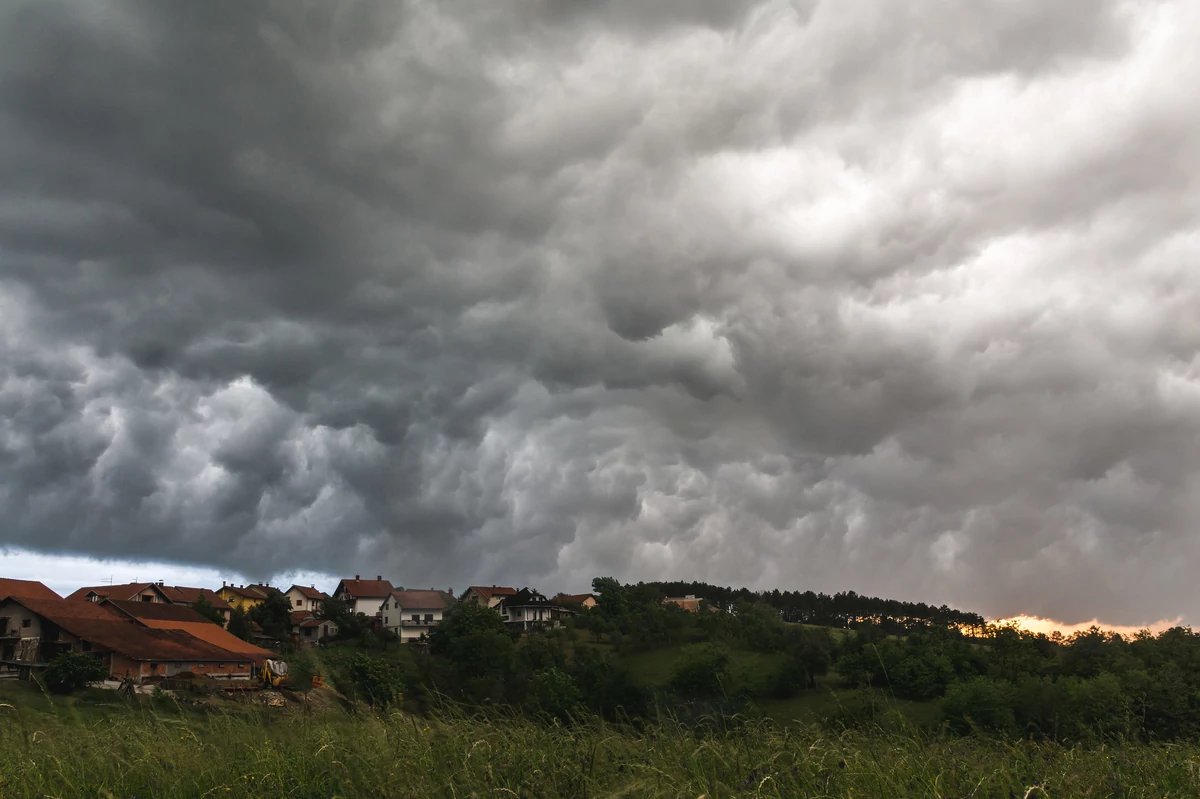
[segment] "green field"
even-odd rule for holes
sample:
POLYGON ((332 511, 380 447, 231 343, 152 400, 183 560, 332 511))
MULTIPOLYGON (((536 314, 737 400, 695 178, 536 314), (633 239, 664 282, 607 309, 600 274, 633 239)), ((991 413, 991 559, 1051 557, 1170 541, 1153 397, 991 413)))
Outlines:
POLYGON ((107 799, 199 797, 703 797, 1126 797, 1200 796, 1200 747, 1193 743, 1170 746, 1129 745, 1084 747, 997 741, 985 738, 955 739, 879 729, 831 734, 815 728, 790 729, 768 720, 729 721, 708 729, 687 728, 663 719, 636 731, 589 720, 570 727, 543 724, 513 715, 420 717, 397 713, 384 716, 330 709, 306 715, 296 704, 284 709, 253 708, 224 700, 192 707, 164 700, 129 702, 91 691, 70 699, 49 699, 28 683, 0 686, 0 746, 0 797, 103 797, 107 799))

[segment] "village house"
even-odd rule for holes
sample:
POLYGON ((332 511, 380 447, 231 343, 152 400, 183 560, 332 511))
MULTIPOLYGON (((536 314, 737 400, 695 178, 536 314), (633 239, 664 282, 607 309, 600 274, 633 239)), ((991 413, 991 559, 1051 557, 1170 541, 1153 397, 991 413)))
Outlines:
POLYGON ((662 600, 664 606, 669 605, 678 607, 686 611, 695 613, 700 610, 701 604, 704 600, 689 594, 683 597, 667 597, 662 600))
POLYGON ((319 619, 312 611, 299 610, 291 612, 291 621, 292 625, 291 640, 293 644, 312 646, 318 644, 322 639, 335 637, 339 628, 332 621, 319 619))
POLYGON ((325 593, 316 589, 312 586, 292 585, 284 594, 289 601, 293 611, 320 612, 322 603, 331 597, 325 593))
POLYGON ((334 593, 334 598, 348 604, 352 613, 361 613, 371 618, 376 617, 384 600, 388 598, 396 589, 390 581, 384 580, 380 575, 373 580, 363 580, 357 574, 353 580, 344 579, 339 582, 334 593))
POLYGON ((452 591, 431 590, 415 590, 395 591, 381 604, 379 611, 383 628, 397 635, 401 642, 408 642, 416 640, 425 635, 442 620, 443 613, 453 600, 452 591))
POLYGON ((259 667, 267 659, 276 657, 272 651, 243 640, 189 608, 176 605, 166 605, 155 603, 126 602, 109 599, 100 604, 147 628, 181 631, 207 643, 250 659, 254 667, 259 667))
POLYGON ((11 596, 16 596, 46 599, 61 599, 60 596, 41 582, 6 578, 0 578, 0 602, 11 596))
POLYGON ((489 587, 485 586, 471 586, 462 594, 461 601, 471 602, 494 609, 505 597, 516 595, 517 591, 511 587, 493 585, 489 587))
POLYGON ((203 597, 213 609, 219 613, 227 625, 232 607, 211 589, 181 586, 167 586, 158 584, 167 597, 171 604, 191 608, 203 597))
POLYGON ((85 586, 68 595, 67 600, 79 600, 97 603, 105 599, 112 598, 127 601, 136 601, 150 603, 169 603, 170 601, 161 583, 144 582, 123 584, 92 586, 85 586))
POLYGON ((582 609, 587 611, 596 606, 597 600, 594 594, 590 593, 571 595, 561 593, 555 596, 554 602, 560 606, 575 610, 582 609))
POLYGON ((208 643, 180 630, 149 628, 125 617, 107 604, 65 599, 37 599, 25 597, 10 597, 0 603, 0 661, 26 669, 45 666, 63 652, 91 653, 103 663, 110 676, 116 679, 127 677, 152 680, 187 671, 217 678, 248 678, 251 673, 251 658, 208 643))
POLYGON ((562 620, 574 614, 574 612, 556 604, 538 592, 526 587, 512 595, 502 598, 496 607, 508 627, 514 630, 527 631, 560 627, 562 620))
POLYGON ((232 607, 247 611, 265 601, 267 596, 266 592, 254 586, 246 585, 239 586, 231 584, 227 584, 223 582, 223 587, 217 591, 218 596, 232 607))

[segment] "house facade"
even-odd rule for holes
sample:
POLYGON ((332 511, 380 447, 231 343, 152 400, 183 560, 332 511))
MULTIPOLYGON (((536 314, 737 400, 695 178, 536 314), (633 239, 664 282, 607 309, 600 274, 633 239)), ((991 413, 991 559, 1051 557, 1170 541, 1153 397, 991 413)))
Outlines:
MULTIPOLYGON (((64 652, 87 653, 99 659, 112 678, 134 677, 140 679, 164 678, 186 671, 218 678, 249 678, 252 668, 251 658, 208 643, 182 631, 148 628, 100 603, 11 597, 0 603, 0 660, 26 667, 42 667, 64 652)), ((210 628, 219 629, 217 625, 205 621, 210 628)))
POLYGON ((496 607, 509 629, 525 632, 541 629, 548 629, 560 627, 562 621, 575 613, 553 602, 535 590, 525 587, 511 596, 503 597, 496 607))
POLYGON ((382 604, 396 589, 391 582, 378 576, 373 580, 363 580, 357 574, 353 580, 345 579, 340 581, 333 594, 334 598, 347 604, 353 613, 361 613, 370 618, 376 617, 382 604))
POLYGON ((494 608, 506 597, 514 596, 518 592, 511 587, 493 585, 494 586, 471 586, 462 594, 461 601, 475 603, 485 607, 494 608))
POLYGON ((667 597, 663 599, 663 606, 674 606, 693 613, 699 612, 701 604, 704 600, 693 595, 687 595, 683 597, 667 597))
POLYGON ((169 603, 170 601, 162 585, 158 583, 136 583, 82 587, 68 596, 67 600, 79 600, 97 603, 109 598, 127 601, 137 601, 151 603, 169 603))
POLYGON ((222 588, 217 591, 217 595, 229 605, 246 611, 260 604, 266 600, 266 593, 255 587, 245 585, 239 586, 231 584, 223 584, 222 588))
POLYGON ((291 612, 292 634, 291 639, 293 644, 306 645, 312 646, 320 643, 322 639, 335 637, 338 630, 337 625, 330 621, 318 619, 312 611, 299 610, 291 612))
POLYGON ((312 613, 320 612, 322 604, 330 596, 312 586, 292 585, 284 594, 291 605, 293 613, 300 611, 312 613))
POLYGON ((418 639, 425 635, 442 620, 444 612, 453 600, 451 593, 434 589, 422 590, 394 591, 381 605, 379 611, 383 629, 393 632, 403 642, 410 642, 418 639))
POLYGON ((554 598, 554 602, 559 605, 571 609, 578 609, 589 610, 597 605, 597 600, 594 594, 589 593, 572 595, 564 594, 559 594, 554 598))

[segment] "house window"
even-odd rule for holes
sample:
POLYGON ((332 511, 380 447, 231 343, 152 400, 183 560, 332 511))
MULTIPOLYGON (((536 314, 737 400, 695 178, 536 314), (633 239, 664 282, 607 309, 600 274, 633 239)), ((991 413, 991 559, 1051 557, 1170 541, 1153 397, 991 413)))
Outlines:
POLYGON ((154 597, 150 595, 141 595, 141 602, 153 602, 154 597))
POLYGON ((414 622, 419 622, 420 620, 420 614, 412 614, 410 619, 414 622))
POLYGON ((22 620, 22 628, 30 628, 32 620, 28 618, 22 620))
POLYGON ((83 641, 81 644, 81 648, 83 652, 90 652, 92 649, 92 643, 88 641, 83 641))
POLYGON ((433 615, 432 613, 428 613, 426 614, 425 615, 424 619, 427 623, 433 621, 433 615))
POLYGON ((302 600, 298 599, 294 601, 296 607, 301 607, 303 603, 302 600))

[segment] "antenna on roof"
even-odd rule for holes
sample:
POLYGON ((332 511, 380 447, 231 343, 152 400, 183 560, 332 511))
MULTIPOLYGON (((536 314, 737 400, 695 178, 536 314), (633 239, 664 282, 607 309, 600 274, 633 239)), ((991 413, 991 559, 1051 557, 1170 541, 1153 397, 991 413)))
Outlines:
POLYGON ((114 578, 111 576, 108 577, 101 580, 102 583, 105 583, 111 586, 114 582, 114 578))

